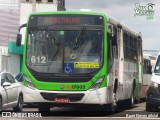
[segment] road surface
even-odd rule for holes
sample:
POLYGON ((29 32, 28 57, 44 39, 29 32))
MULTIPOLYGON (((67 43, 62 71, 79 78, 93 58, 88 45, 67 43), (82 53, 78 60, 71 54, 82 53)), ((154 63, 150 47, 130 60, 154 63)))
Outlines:
POLYGON ((145 102, 142 103, 136 104, 135 104, 133 108, 134 109, 121 108, 121 111, 119 111, 113 114, 105 112, 95 110, 87 108, 80 109, 78 108, 62 108, 54 107, 56 108, 51 108, 51 112, 46 114, 42 113, 38 113, 38 109, 34 107, 37 107, 35 106, 30 107, 26 106, 25 106, 22 113, 14 113, 11 108, 4 111, 3 112, 1 116, 0 120, 54 120, 52 119, 57 120, 82 120, 80 119, 89 120, 93 120, 106 119, 110 120, 119 119, 128 120, 136 119, 140 120, 149 119, 147 120, 156 119, 160 119, 160 114, 157 110, 157 112, 146 112, 145 109, 145 102), (11 114, 12 117, 6 117, 6 114, 11 114), (19 117, 16 117, 17 116, 19 117))

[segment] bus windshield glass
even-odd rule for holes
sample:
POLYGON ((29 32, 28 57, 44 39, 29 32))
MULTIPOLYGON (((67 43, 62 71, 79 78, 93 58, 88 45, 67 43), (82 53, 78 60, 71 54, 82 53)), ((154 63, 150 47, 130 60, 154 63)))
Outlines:
POLYGON ((43 73, 51 73, 68 74, 85 73, 89 73, 94 71, 98 69, 102 66, 103 62, 103 30, 102 19, 104 19, 100 16, 93 16, 91 23, 90 24, 88 20, 84 26, 85 21, 85 17, 79 17, 79 21, 77 16, 75 17, 76 19, 75 20, 72 14, 72 18, 70 22, 65 22, 64 17, 63 20, 60 16, 60 23, 56 22, 58 21, 58 17, 50 17, 53 18, 51 19, 48 24, 45 20, 45 16, 40 16, 40 19, 37 15, 36 18, 31 17, 31 23, 29 21, 29 27, 28 25, 29 33, 28 31, 27 50, 27 57, 26 62, 28 67, 34 71, 36 72, 43 73), (37 20, 41 19, 41 24, 34 21, 39 21, 37 20), (81 18, 83 18, 82 21, 81 23, 81 18), (33 24, 32 22, 36 22, 33 24), (98 20, 99 17, 99 22, 98 20))

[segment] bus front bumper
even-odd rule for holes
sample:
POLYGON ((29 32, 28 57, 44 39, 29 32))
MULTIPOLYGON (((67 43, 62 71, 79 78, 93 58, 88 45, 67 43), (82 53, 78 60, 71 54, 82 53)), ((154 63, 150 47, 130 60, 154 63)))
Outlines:
POLYGON ((49 103, 56 103, 55 100, 55 99, 60 98, 67 98, 69 99, 69 103, 84 104, 97 104, 101 105, 111 103, 112 97, 111 92, 111 88, 106 88, 106 87, 94 90, 80 91, 52 91, 38 90, 34 90, 24 86, 23 90, 24 94, 24 102, 27 103, 42 103, 40 102, 49 103))

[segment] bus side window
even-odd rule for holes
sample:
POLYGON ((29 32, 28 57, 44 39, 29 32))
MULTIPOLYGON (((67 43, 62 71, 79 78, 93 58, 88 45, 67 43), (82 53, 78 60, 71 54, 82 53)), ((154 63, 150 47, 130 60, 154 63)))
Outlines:
POLYGON ((130 36, 130 46, 131 50, 130 48, 131 61, 132 61, 134 57, 134 53, 133 42, 133 38, 134 37, 130 36))
POLYGON ((152 71, 152 67, 150 61, 151 60, 146 59, 144 59, 143 69, 143 73, 148 74, 152 74, 151 69, 152 71))
POLYGON ((107 37, 108 35, 107 41, 108 39, 107 43, 108 41, 108 70, 109 72, 113 64, 113 48, 111 38, 111 33, 107 32, 107 37))
MULTIPOLYGON (((141 38, 138 38, 138 42, 137 40, 138 44, 137 42, 137 48, 138 52, 137 50, 137 56, 139 60, 143 59, 141 58, 142 54, 142 46, 141 48, 142 44, 141 38)), ((150 61, 149 62, 150 64, 150 61)))
POLYGON ((150 60, 148 60, 148 67, 147 65, 148 69, 148 74, 152 74, 152 68, 150 60))
POLYGON ((117 42, 116 43, 112 48, 113 50, 113 54, 114 58, 118 59, 118 44, 117 35, 117 31, 116 27, 113 27, 114 31, 114 35, 115 35, 114 39, 116 40, 113 40, 117 42))
POLYGON ((138 60, 138 53, 137 44, 137 40, 138 39, 134 38, 133 42, 134 54, 133 52, 134 57, 133 58, 134 60, 138 60))
POLYGON ((128 56, 127 53, 127 33, 123 32, 123 41, 124 53, 124 58, 126 61, 128 57, 126 56, 128 56))

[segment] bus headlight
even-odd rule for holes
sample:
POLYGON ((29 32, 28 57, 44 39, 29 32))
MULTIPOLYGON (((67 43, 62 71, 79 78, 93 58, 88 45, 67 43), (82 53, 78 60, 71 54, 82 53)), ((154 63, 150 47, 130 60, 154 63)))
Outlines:
POLYGON ((93 84, 89 90, 95 90, 99 88, 104 78, 104 76, 101 77, 93 84))
POLYGON ((24 76, 25 79, 27 83, 27 86, 32 89, 35 90, 35 86, 33 85, 31 81, 28 77, 24 76))

